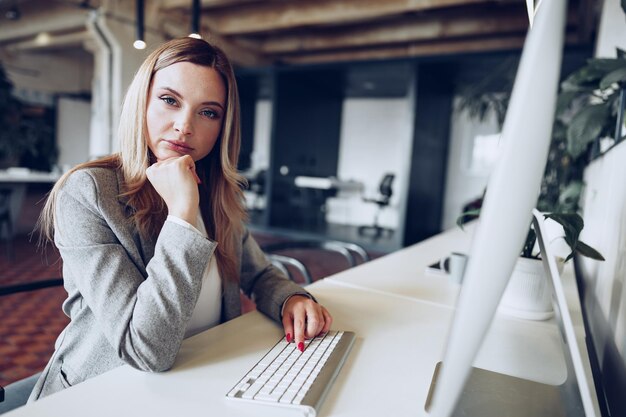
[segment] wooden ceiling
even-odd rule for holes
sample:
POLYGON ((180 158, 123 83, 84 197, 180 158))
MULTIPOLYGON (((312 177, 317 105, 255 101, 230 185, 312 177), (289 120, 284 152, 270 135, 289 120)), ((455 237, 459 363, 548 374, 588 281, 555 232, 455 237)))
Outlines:
MULTIPOLYGON (((329 62, 384 59, 516 49, 521 48, 528 26, 528 18, 525 0, 206 0, 202 0, 201 24, 204 36, 253 56, 260 63, 309 64, 329 62)), ((569 45, 589 45, 592 40, 599 11, 596 0, 569 0, 567 39, 569 45)), ((184 26, 190 19, 191 0, 161 0, 161 11, 167 18, 184 26)))
MULTIPOLYGON (((223 47, 235 63, 249 67, 277 64, 313 64, 335 62, 366 61, 451 54, 521 49, 528 26, 526 0, 201 0, 201 19, 202 35, 223 47)), ((84 33, 84 16, 70 20, 71 13, 101 7, 108 15, 127 20, 129 25, 134 25, 134 0, 0 0, 0 48, 11 42, 20 42, 22 46, 30 48, 37 45, 34 39, 37 32, 45 30, 65 36, 65 43, 59 41, 53 45, 74 45, 81 40, 71 30, 84 33), (11 21, 3 19, 6 11, 16 3, 23 11, 21 20, 11 21), (55 10, 57 17, 62 15, 71 27, 53 27, 55 19, 46 18, 46 10, 55 10)), ((192 0, 145 0, 147 29, 158 31, 166 37, 184 36, 189 33, 192 0)), ((567 42, 571 45, 591 45, 595 34, 601 0, 569 0, 567 42)))

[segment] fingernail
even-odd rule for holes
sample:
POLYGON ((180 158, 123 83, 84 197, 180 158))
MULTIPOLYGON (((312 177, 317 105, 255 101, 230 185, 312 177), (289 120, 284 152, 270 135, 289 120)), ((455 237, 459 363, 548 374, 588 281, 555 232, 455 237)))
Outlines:
POLYGON ((286 335, 286 340, 289 344, 291 341, 291 335, 292 334, 288 333, 286 335))
POLYGON ((298 348, 302 353, 304 350, 304 344, 303 342, 299 342, 298 344, 298 348))

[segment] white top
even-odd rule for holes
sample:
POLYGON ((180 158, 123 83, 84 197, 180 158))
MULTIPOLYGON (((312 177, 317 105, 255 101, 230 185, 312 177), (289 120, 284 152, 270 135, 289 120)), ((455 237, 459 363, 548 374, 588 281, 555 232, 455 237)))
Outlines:
MULTIPOLYGON (((202 280, 202 287, 195 307, 191 317, 186 328, 185 339, 206 330, 219 324, 221 315, 221 281, 215 257, 216 256, 212 256, 208 265, 204 272, 202 280)), ((175 216, 168 216, 167 220, 172 221, 182 226, 201 234, 204 238, 209 238, 200 213, 196 222, 197 228, 187 222, 175 216)))

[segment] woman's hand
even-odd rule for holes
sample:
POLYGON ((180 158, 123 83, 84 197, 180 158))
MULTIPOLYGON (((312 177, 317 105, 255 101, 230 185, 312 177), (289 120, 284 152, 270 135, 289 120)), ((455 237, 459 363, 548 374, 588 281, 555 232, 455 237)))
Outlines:
POLYGON ((325 308, 306 296, 298 295, 293 295, 286 303, 284 308, 282 321, 287 341, 294 340, 299 350, 304 351, 304 338, 312 338, 318 335, 329 331, 332 322, 332 318, 330 314, 325 308))
POLYGON ((181 218, 191 224, 195 224, 198 215, 199 199, 198 185, 200 181, 195 171, 195 163, 189 154, 179 157, 171 158, 157 162, 150 166, 146 171, 147 178, 166 203, 168 210, 168 214, 181 218))

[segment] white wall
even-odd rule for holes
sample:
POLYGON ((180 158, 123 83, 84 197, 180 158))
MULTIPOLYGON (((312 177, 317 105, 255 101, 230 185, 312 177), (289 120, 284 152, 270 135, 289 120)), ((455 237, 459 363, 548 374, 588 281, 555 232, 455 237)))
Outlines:
MULTIPOLYGON (((407 97, 397 99, 348 99, 344 101, 342 114, 338 172, 338 178, 344 180, 355 180, 363 182, 365 195, 373 197, 377 195, 380 182, 385 173, 390 172, 396 175, 393 185, 394 193, 389 206, 382 211, 379 220, 380 225, 395 229, 401 224, 400 218, 406 204, 406 191, 408 182, 413 133, 413 116, 410 111, 411 103, 407 97)), ((377 207, 375 204, 363 202, 361 193, 348 192, 328 200, 327 220, 332 223, 354 225, 365 225, 372 224, 377 207)))
MULTIPOLYGON (((361 181, 364 185, 364 194, 375 198, 381 180, 385 173, 391 172, 396 175, 393 185, 393 194, 390 205, 382 211, 378 222, 384 227, 395 228, 400 227, 406 203, 413 133, 413 119, 410 97, 395 99, 346 99, 343 104, 337 177, 342 180, 352 180, 361 181)), ((362 201, 363 194, 358 192, 345 192, 327 200, 327 220, 332 223, 351 225, 371 225, 378 206, 362 201)), ((251 167, 252 171, 268 167, 271 129, 271 102, 267 100, 259 100, 256 105, 254 144, 251 167)))
POLYGON ((87 161, 89 157, 89 131, 91 111, 91 103, 86 100, 81 100, 72 98, 62 97, 57 102, 57 125, 56 130, 57 144, 59 148, 59 158, 57 163, 64 171, 68 168, 87 161))
POLYGON ((616 57, 616 46, 626 51, 626 16, 620 5, 620 0, 604 0, 598 33, 595 56, 611 58, 616 57))
POLYGON ((253 151, 251 155, 251 171, 255 172, 261 169, 267 169, 269 166, 270 154, 270 150, 272 111, 272 102, 267 99, 262 99, 257 101, 255 109, 254 141, 253 146, 253 151))
POLYGON ((38 52, 17 51, 3 54, 0 57, 10 79, 14 85, 16 94, 19 98, 33 102, 41 103, 43 100, 36 98, 44 96, 52 97, 54 93, 62 92, 67 93, 76 93, 90 91, 93 72, 93 60, 91 55, 82 50, 78 49, 70 51, 38 52))
POLYGON ((451 119, 450 139, 444 200, 444 210, 442 218, 442 229, 445 230, 455 226, 456 220, 465 204, 474 199, 481 196, 487 184, 488 176, 491 170, 489 166, 477 165, 476 160, 473 156, 474 146, 476 137, 480 135, 484 136, 494 134, 499 131, 496 116, 492 113, 488 114, 484 122, 480 122, 469 117, 467 111, 458 111, 458 99, 454 99, 454 108, 451 119))

